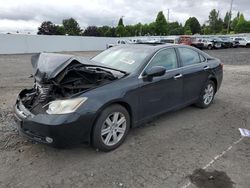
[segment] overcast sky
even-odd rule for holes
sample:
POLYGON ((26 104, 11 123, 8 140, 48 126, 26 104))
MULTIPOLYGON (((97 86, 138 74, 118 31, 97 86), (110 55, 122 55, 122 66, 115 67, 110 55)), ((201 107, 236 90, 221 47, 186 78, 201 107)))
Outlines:
MULTIPOLYGON (((170 21, 178 21, 183 23, 191 16, 196 16, 202 25, 208 18, 209 11, 214 8, 220 11, 221 17, 224 17, 226 11, 229 10, 231 0, 0 0, 0 33, 20 31, 22 33, 28 33, 26 32, 36 33, 37 29, 41 23, 41 22, 49 20, 56 24, 61 24, 62 19, 72 17, 76 19, 82 28, 84 28, 89 25, 95 25, 99 26, 104 25, 108 25, 112 26, 117 24, 119 17, 124 16, 124 24, 147 23, 154 21, 158 12, 162 10, 167 18, 167 8, 170 12, 170 21)), ((237 11, 244 13, 246 19, 250 19, 250 0, 234 0, 233 7, 233 17, 237 11)))

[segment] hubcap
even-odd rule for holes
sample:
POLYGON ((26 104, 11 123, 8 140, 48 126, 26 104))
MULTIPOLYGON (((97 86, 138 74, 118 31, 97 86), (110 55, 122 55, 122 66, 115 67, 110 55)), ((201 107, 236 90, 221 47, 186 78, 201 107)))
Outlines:
POLYGON ((126 130, 126 119, 124 115, 122 113, 118 112, 114 112, 107 117, 102 126, 101 133, 101 137, 104 144, 108 146, 112 146, 116 144, 120 141, 124 134, 126 130))
POLYGON ((209 105, 211 102, 213 98, 214 94, 214 88, 212 84, 208 84, 206 88, 205 89, 205 94, 203 96, 204 104, 209 105))

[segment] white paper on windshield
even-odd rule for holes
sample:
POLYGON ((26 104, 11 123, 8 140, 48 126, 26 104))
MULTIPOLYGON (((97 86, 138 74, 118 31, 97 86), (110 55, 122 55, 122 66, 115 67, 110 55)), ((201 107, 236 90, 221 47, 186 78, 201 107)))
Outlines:
POLYGON ((135 63, 135 60, 123 59, 120 60, 120 61, 127 64, 131 64, 135 63))
POLYGON ((239 128, 239 130, 242 136, 245 137, 250 137, 250 130, 242 128, 239 128))

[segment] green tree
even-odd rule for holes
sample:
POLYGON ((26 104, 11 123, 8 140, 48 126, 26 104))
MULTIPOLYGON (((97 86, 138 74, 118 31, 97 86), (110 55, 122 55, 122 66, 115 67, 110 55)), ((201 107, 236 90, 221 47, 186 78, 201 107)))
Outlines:
POLYGON ((123 17, 121 17, 118 22, 118 26, 124 26, 123 21, 123 17))
POLYGON ((68 18, 70 19, 65 19, 62 21, 65 31, 66 34, 71 35, 78 36, 82 34, 82 30, 79 25, 77 21, 73 18, 68 18))
POLYGON ((125 37, 126 35, 126 30, 123 23, 123 19, 122 16, 119 20, 118 25, 116 29, 116 36, 121 37, 125 37))
POLYGON ((227 29, 228 25, 228 21, 229 23, 229 32, 231 28, 230 29, 231 23, 231 13, 230 12, 226 12, 223 22, 223 28, 226 29, 227 29))
POLYGON ((236 16, 232 21, 231 25, 231 29, 235 31, 236 26, 238 22, 240 16, 240 12, 238 12, 236 16))
POLYGON ((110 29, 106 31, 105 36, 108 37, 115 37, 116 35, 116 28, 112 27, 110 29))
POLYGON ((126 35, 126 30, 124 26, 118 26, 116 29, 116 36, 121 37, 125 37, 126 35))
POLYGON ((180 35, 184 34, 184 28, 181 26, 183 25, 177 22, 172 22, 170 23, 169 24, 169 34, 172 35, 180 35))
POLYGON ((209 26, 212 32, 213 33, 215 34, 220 32, 222 30, 223 26, 223 22, 221 18, 219 16, 219 11, 217 11, 214 9, 210 12, 209 17, 209 21, 208 19, 209 26))
POLYGON ((142 35, 145 36, 149 36, 150 34, 150 29, 148 24, 142 24, 142 35))
POLYGON ((97 30, 99 34, 99 36, 105 36, 105 38, 107 33, 111 27, 109 26, 100 26, 102 27, 98 27, 97 30))
POLYGON ((185 22, 185 26, 184 26, 185 28, 188 27, 190 28, 192 34, 196 34, 201 32, 201 27, 199 21, 198 22, 197 18, 193 17, 191 17, 185 22))
POLYGON ((203 24, 201 28, 201 34, 207 35, 212 33, 212 32, 209 26, 208 26, 204 24, 203 24))
POLYGON ((150 35, 156 35, 156 23, 154 22, 150 22, 152 23, 148 24, 148 30, 150 35))
POLYGON ((155 22, 155 33, 158 35, 167 35, 169 32, 168 28, 168 24, 164 15, 162 11, 160 11, 157 16, 155 22))
POLYGON ((184 34, 187 35, 192 35, 192 32, 190 26, 186 26, 188 27, 185 27, 184 34))
POLYGON ((100 36, 101 35, 98 29, 100 29, 95 26, 89 26, 84 30, 83 35, 86 36, 100 36))
POLYGON ((144 35, 143 31, 144 33, 143 29, 143 25, 140 23, 134 25, 134 29, 136 36, 143 36, 144 35))
POLYGON ((235 32, 238 33, 245 33, 250 32, 250 22, 246 21, 243 14, 240 14, 240 16, 237 24, 235 28, 235 32))
POLYGON ((65 31, 64 26, 56 25, 55 27, 56 31, 56 35, 65 35, 65 31))
POLYGON ((56 33, 56 28, 55 24, 54 24, 50 21, 44 21, 38 29, 38 30, 37 34, 40 35, 55 35, 56 33))

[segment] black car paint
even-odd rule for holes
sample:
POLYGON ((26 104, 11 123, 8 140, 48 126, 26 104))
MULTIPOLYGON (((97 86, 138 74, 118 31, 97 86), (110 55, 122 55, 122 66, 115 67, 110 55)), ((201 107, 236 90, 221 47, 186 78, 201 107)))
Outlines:
MULTIPOLYGON (((86 141, 91 143, 91 131, 97 118, 104 109, 111 104, 116 103, 123 105, 128 111, 131 117, 131 126, 134 127, 156 116, 171 110, 178 109, 196 102, 203 86, 209 79, 213 79, 216 83, 216 90, 219 89, 222 79, 222 71, 219 60, 211 57, 205 53, 197 49, 191 47, 180 45, 161 45, 152 47, 152 51, 139 68, 130 74, 120 79, 77 95, 87 97, 89 99, 78 108, 76 112, 69 114, 58 115, 40 114, 35 116, 29 115, 25 118, 20 116, 18 109, 22 103, 18 99, 15 106, 15 115, 20 126, 19 129, 24 135, 34 140, 48 144, 45 140, 45 136, 53 137, 55 145, 67 143, 71 144, 86 141), (176 50, 178 59, 178 68, 167 71, 162 77, 155 77, 151 80, 145 79, 141 75, 145 67, 153 56, 159 51, 166 48, 173 48, 176 50), (176 48, 184 47, 193 49, 205 57, 207 61, 199 64, 183 67, 176 48), (184 76, 180 78, 173 78, 180 74, 184 76), (210 69, 203 70, 207 65, 210 69)), ((145 45, 138 45, 135 47, 145 47, 145 45)), ((135 46, 133 45, 124 45, 123 47, 135 46)))

